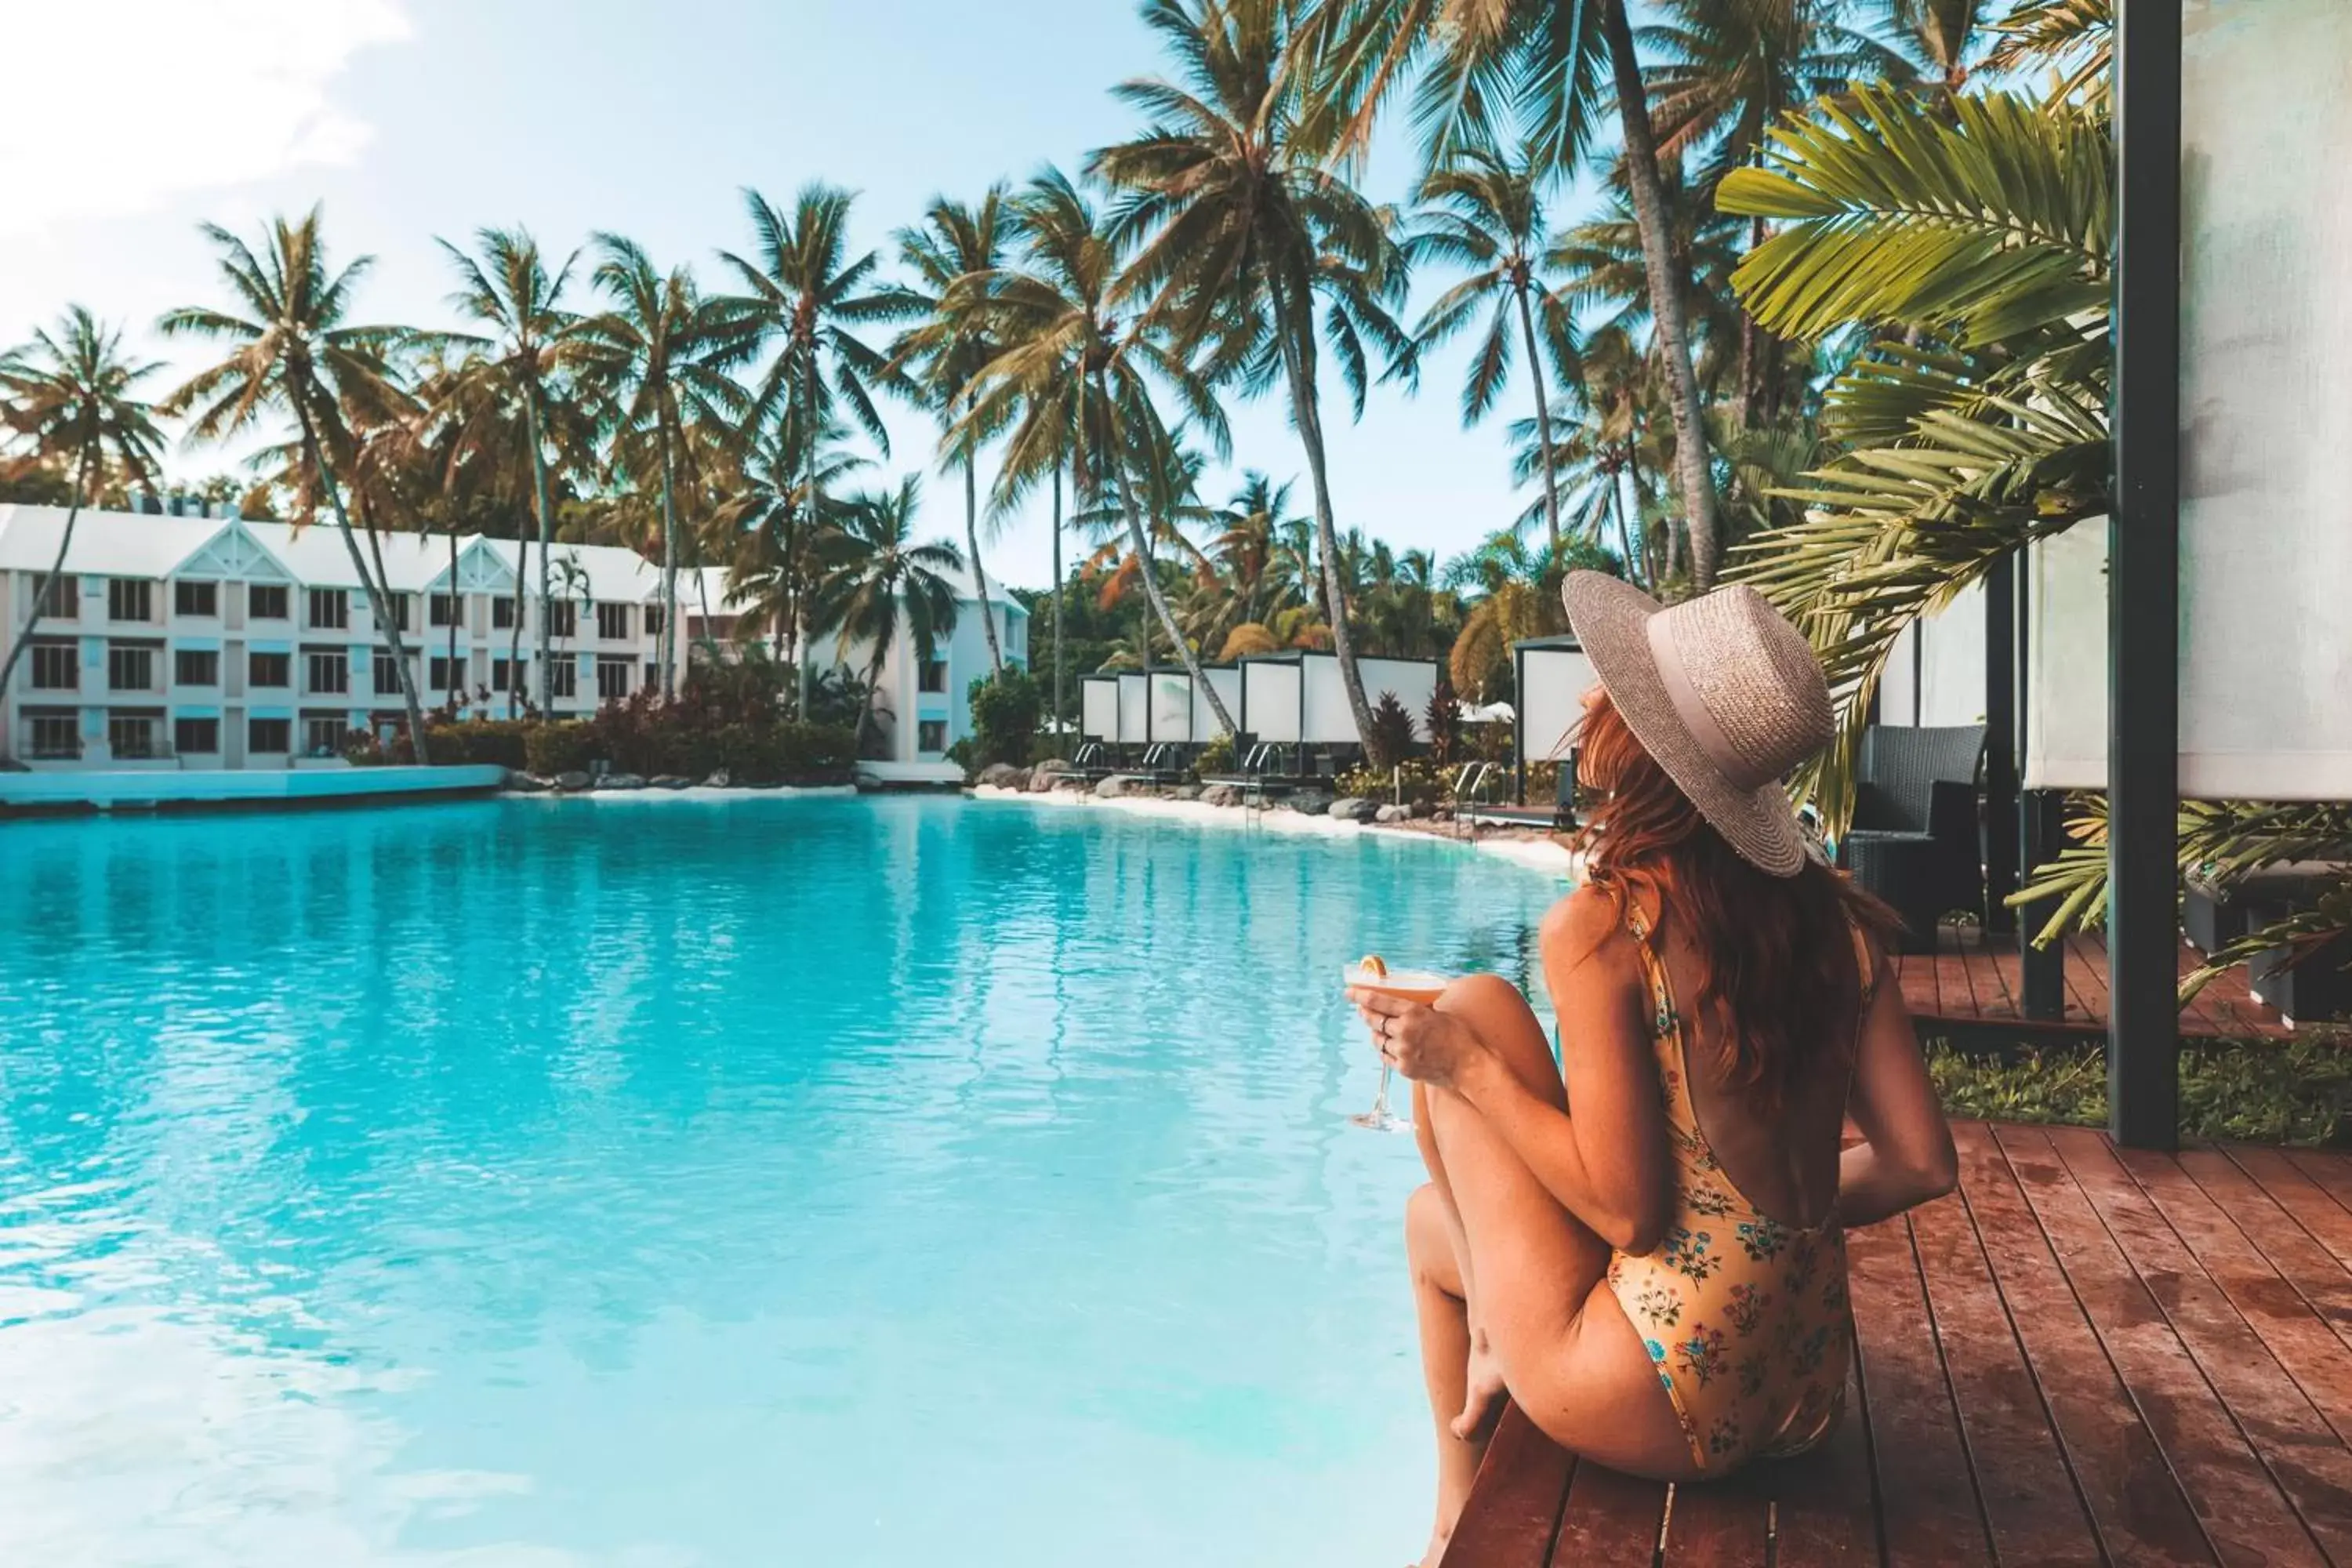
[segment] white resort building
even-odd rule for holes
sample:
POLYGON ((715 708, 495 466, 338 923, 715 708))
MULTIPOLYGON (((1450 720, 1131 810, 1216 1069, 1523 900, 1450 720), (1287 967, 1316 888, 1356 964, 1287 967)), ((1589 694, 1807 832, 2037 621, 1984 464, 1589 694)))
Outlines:
MULTIPOLYGON (((58 583, 36 619, 35 592, 56 555, 67 515, 59 507, 0 504, 0 648, 24 635, 30 643, 0 701, 0 758, 33 769, 239 769, 343 765, 338 752, 352 729, 395 734, 404 720, 399 675, 339 530, 246 520, 193 502, 155 512, 83 510, 58 583)), ((506 716, 509 687, 535 697, 539 605, 527 584, 519 647, 515 637, 517 542, 478 535, 380 534, 383 576, 422 702, 482 719, 506 716)), ((550 710, 558 717, 583 717, 656 681, 661 648, 660 571, 626 549, 560 543, 554 548, 550 710)), ((940 658, 919 671, 903 640, 884 666, 882 706, 893 713, 893 756, 906 763, 932 763, 970 730, 966 687, 989 663, 975 606, 940 658)), ((681 573, 678 658, 705 631, 723 637, 737 609, 722 601, 719 574, 681 573)), ((1001 596, 994 603, 1008 658, 1026 663, 1025 613, 1001 596)))

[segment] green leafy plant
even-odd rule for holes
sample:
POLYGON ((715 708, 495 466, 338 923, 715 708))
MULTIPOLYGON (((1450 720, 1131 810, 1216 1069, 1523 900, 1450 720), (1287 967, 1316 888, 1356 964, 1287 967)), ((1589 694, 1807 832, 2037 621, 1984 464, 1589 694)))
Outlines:
POLYGON ((1403 762, 1412 755, 1416 740, 1412 716, 1394 692, 1383 690, 1373 704, 1365 749, 1369 762, 1376 768, 1386 768, 1403 762))
POLYGON ((968 689, 973 742, 970 764, 983 767, 994 763, 1028 765, 1040 731, 1045 699, 1038 682, 1025 670, 1016 666, 973 681, 968 689))
MULTIPOLYGON (((2284 1040, 2222 1041, 2184 1049, 2180 1073, 2180 1128, 2183 1137, 2316 1145, 2352 1143, 2352 1038, 2335 1031, 2314 1031, 2284 1040)), ((1931 1077, 1949 1114, 1996 1121, 2104 1125, 2108 1114, 2106 1069, 2102 1045, 2024 1049, 2008 1057, 1959 1053, 1938 1042, 1927 1053, 1931 1077)))

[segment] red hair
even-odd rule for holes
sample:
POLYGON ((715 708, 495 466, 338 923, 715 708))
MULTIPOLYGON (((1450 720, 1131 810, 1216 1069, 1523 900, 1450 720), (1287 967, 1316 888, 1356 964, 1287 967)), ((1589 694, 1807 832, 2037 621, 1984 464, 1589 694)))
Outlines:
POLYGON ((1611 900, 1622 922, 1630 900, 1639 900, 1660 931, 1677 921, 1685 928, 1705 965, 1697 1009, 1720 1025, 1719 1079, 1745 1089, 1767 1109, 1778 1109, 1792 1086, 1822 1063, 1846 1068, 1855 1042, 1848 1026, 1860 984, 1849 921, 1885 942, 1899 923, 1893 911, 1826 865, 1811 859, 1794 878, 1774 877, 1738 856, 1641 744, 1605 696, 1591 709, 1581 727, 1581 773, 1605 797, 1574 842, 1586 856, 1586 883, 1611 900))

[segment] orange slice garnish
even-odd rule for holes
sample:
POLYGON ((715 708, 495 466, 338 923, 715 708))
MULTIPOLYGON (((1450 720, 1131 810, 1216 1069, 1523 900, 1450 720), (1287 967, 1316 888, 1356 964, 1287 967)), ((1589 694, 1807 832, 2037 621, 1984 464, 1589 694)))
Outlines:
POLYGON ((1377 955, 1369 955, 1360 960, 1358 966, 1360 973, 1375 977, 1385 977, 1389 972, 1384 961, 1377 955))

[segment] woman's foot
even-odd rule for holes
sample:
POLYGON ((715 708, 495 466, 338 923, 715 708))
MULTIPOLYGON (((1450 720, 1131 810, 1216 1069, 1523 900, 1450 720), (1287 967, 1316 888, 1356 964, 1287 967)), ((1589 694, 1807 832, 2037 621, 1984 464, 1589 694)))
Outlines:
POLYGON ((1482 1443, 1490 1433, 1507 1394, 1502 1366, 1483 1331, 1474 1332, 1465 1372, 1466 1392, 1462 1411, 1450 1426, 1454 1436, 1464 1441, 1482 1443))

